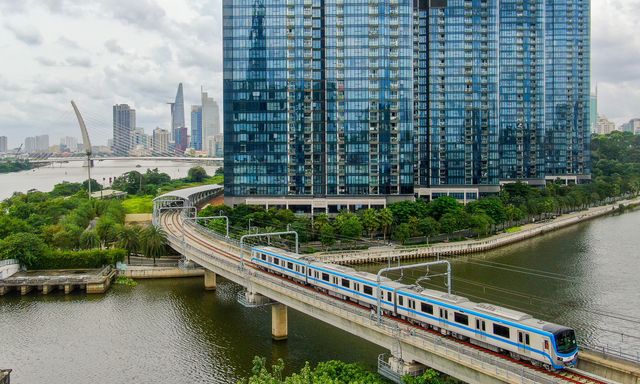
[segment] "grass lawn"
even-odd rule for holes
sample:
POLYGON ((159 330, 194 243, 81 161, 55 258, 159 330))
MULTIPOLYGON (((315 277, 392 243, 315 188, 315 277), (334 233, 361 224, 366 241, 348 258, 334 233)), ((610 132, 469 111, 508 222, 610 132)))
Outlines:
POLYGON ((522 229, 522 227, 516 226, 517 227, 512 227, 505 230, 506 233, 513 233, 520 232, 522 229))
POLYGON ((122 204, 127 214, 152 213, 153 209, 153 202, 154 196, 148 195, 143 196, 132 196, 124 200, 122 204))

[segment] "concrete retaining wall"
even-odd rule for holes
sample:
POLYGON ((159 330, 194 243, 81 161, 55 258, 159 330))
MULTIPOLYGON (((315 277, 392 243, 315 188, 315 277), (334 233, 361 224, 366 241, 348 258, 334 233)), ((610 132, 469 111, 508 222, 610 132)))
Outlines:
POLYGON ((119 272, 125 276, 134 279, 149 279, 172 278, 197 277, 204 275, 204 269, 185 269, 169 267, 139 267, 129 266, 126 270, 119 272))
POLYGON ((3 279, 9 277, 18 272, 20 268, 20 264, 11 264, 0 267, 0 279, 3 279))

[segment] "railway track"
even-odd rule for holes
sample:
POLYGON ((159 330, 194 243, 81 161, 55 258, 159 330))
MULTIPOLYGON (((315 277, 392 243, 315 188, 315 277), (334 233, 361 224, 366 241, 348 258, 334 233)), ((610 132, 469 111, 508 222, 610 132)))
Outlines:
MULTIPOLYGON (((518 360, 506 355, 491 351, 461 340, 443 335, 435 330, 429 329, 410 323, 406 321, 385 315, 386 318, 409 326, 420 330, 429 332, 443 338, 446 338, 473 348, 501 359, 515 363, 527 368, 556 379, 558 383, 597 384, 611 384, 615 382, 604 379, 583 371, 573 368, 569 368, 562 371, 552 372, 523 361, 518 360)), ((204 250, 217 253, 236 262, 240 263, 242 258, 214 246, 211 242, 203 240, 182 224, 180 212, 162 214, 160 222, 174 237, 179 238, 182 236, 191 243, 196 244, 204 250)), ((268 272, 249 264, 248 267, 254 270, 288 282, 292 282, 285 277, 268 272)), ((322 294, 335 300, 340 300, 326 293, 320 292, 310 287, 299 284, 300 286, 313 291, 318 294, 322 294)), ((366 310, 369 309, 350 301, 348 303, 366 310)), ((237 246, 230 244, 233 247, 239 250, 237 246)))

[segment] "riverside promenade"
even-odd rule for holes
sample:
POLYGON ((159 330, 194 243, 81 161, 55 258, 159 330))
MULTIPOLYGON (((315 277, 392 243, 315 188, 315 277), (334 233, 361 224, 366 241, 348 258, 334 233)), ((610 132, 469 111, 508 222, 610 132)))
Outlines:
POLYGON ((476 240, 468 240, 452 243, 442 243, 419 247, 404 247, 398 246, 378 247, 360 251, 352 250, 346 251, 317 253, 312 256, 315 260, 343 265, 363 264, 390 260, 407 260, 446 256, 464 255, 488 251, 515 243, 593 219, 613 213, 623 204, 625 208, 634 207, 640 205, 640 198, 620 200, 614 204, 590 208, 585 210, 559 216, 553 219, 538 223, 533 223, 522 226, 520 231, 511 233, 501 233, 487 238, 476 240))

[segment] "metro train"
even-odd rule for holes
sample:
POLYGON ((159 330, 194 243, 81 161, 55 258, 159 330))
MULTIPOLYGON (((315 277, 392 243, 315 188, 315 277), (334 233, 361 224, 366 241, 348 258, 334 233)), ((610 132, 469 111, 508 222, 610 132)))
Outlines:
POLYGON ((437 291, 404 284, 382 277, 379 285, 376 275, 347 267, 308 260, 298 254, 271 247, 253 247, 251 261, 259 268, 288 278, 343 300, 354 302, 377 311, 379 294, 382 313, 422 327, 432 329, 446 335, 451 336, 495 352, 508 354, 514 359, 527 361, 534 365, 553 371, 575 366, 577 362, 578 350, 574 329, 536 319, 528 314, 485 303, 475 303, 466 298, 437 291))

